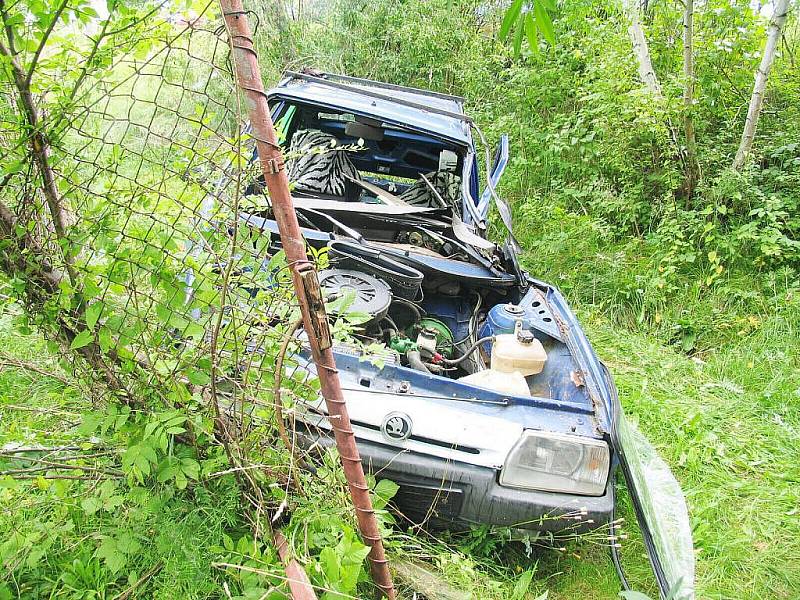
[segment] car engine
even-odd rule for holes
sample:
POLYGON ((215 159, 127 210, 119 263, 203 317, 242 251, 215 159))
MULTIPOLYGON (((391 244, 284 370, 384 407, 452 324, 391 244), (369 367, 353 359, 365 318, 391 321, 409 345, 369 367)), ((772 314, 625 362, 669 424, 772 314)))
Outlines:
POLYGON ((547 355, 539 338, 546 339, 548 334, 540 325, 555 324, 542 302, 525 297, 512 304, 511 291, 488 286, 457 275, 428 277, 412 265, 412 257, 402 258, 368 246, 338 240, 328 243, 329 267, 320 272, 319 281, 333 318, 346 314, 358 324, 356 335, 365 344, 381 343, 404 366, 426 373, 461 380, 475 385, 529 397, 531 389, 525 377, 531 377, 543 371, 547 355))

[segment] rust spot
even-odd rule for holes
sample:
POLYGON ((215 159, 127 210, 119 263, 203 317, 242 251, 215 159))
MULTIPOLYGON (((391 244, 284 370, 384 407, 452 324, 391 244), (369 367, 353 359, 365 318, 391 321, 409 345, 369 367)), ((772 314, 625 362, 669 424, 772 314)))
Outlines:
POLYGON ((585 384, 584 377, 582 371, 578 370, 570 371, 570 378, 576 387, 583 387, 585 384))
POLYGON ((323 298, 316 272, 312 266, 308 264, 297 269, 302 285, 302 296, 299 297, 300 302, 306 304, 308 308, 309 319, 313 329, 313 333, 318 342, 319 350, 325 350, 332 347, 332 342, 323 298))

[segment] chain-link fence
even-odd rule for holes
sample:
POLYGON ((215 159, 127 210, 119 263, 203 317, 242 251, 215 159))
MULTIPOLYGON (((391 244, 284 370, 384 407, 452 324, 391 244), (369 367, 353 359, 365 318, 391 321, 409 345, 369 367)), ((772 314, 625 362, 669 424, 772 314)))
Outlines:
MULTIPOLYGON (((252 104, 237 88, 235 46, 241 45, 241 32, 231 37, 216 0, 185 16, 171 11, 169 4, 139 10, 110 2, 108 16, 63 2, 58 13, 25 23, 26 6, 3 7, 7 35, 0 45, 5 73, 0 84, 10 102, 0 109, 0 267, 29 319, 49 337, 58 341, 93 397, 124 403, 130 410, 180 415, 173 432, 183 444, 201 452, 203 444, 222 444, 245 495, 256 532, 270 522, 261 511, 283 511, 264 490, 265 483, 300 492, 299 459, 290 424, 296 400, 317 398, 321 390, 310 359, 304 357, 300 300, 293 284, 293 266, 272 234, 243 225, 243 210, 273 210, 257 181, 261 172, 249 123, 252 104), (251 458, 278 447, 284 459, 264 470, 251 468, 251 458)), ((129 480, 144 481, 157 473, 160 478, 193 477, 156 446, 147 446, 145 430, 137 453, 127 453, 122 465, 129 480), (165 457, 171 471, 163 473, 165 457)), ((239 10, 225 16, 246 21, 247 11, 239 10)))

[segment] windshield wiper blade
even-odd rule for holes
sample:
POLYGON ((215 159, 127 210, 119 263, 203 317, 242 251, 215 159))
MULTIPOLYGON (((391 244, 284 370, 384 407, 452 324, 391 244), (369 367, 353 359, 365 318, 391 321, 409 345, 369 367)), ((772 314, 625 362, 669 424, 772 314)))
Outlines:
POLYGON ((345 225, 336 219, 320 211, 309 208, 296 206, 296 211, 302 211, 316 215, 325 219, 352 239, 353 239, 361 243, 365 242, 363 236, 357 231, 345 225))

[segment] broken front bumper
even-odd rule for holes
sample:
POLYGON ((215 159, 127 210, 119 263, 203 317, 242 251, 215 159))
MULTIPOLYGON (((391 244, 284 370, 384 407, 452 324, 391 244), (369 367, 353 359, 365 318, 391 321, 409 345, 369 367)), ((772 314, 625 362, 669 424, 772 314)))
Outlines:
MULTIPOLYGON (((369 441, 357 440, 358 446, 364 468, 380 479, 390 479, 401 486, 392 502, 401 514, 413 523, 424 523, 433 527, 440 526, 452 529, 453 525, 484 524, 537 531, 579 533, 610 522, 613 509, 613 497, 608 484, 602 497, 592 497, 550 492, 521 490, 503 487, 497 483, 497 470, 408 451, 369 441)), ((324 434, 315 434, 307 430, 300 435, 302 446, 311 447, 315 442, 325 447, 334 447, 333 439, 324 434)))

